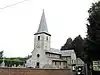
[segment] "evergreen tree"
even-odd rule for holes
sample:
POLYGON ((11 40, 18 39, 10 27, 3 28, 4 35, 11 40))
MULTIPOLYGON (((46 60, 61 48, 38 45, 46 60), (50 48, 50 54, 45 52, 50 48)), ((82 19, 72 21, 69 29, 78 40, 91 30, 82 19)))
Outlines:
POLYGON ((100 1, 97 2, 92 4, 91 8, 88 10, 89 16, 88 20, 89 24, 87 24, 87 37, 88 41, 87 39, 88 49, 88 54, 92 61, 93 60, 99 60, 100 58, 100 1))
POLYGON ((72 43, 72 39, 70 38, 68 38, 65 44, 63 44, 65 45, 61 47, 61 50, 69 50, 73 49, 72 43))

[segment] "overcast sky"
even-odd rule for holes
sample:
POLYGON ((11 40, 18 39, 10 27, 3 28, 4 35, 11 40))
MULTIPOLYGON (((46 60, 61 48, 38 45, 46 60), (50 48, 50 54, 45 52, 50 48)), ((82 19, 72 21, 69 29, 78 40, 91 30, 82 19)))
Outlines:
POLYGON ((86 33, 86 26, 88 15, 87 10, 88 12, 89 7, 90 7, 92 2, 97 1, 95 0, 25 0, 23 3, 23 0, 0 0, 0 51, 4 50, 4 56, 9 57, 24 57, 31 53, 34 48, 34 33, 36 33, 39 25, 42 13, 43 8, 44 9, 49 32, 52 36, 51 37, 51 47, 53 48, 60 49, 62 45, 64 45, 67 39, 70 37, 73 39, 80 34, 83 38, 85 37, 86 33))

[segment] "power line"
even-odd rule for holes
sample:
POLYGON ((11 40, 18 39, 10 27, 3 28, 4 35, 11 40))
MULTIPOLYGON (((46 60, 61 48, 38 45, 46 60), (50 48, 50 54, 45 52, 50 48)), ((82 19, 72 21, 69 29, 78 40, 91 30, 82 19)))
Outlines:
POLYGON ((28 0, 24 0, 10 5, 5 6, 1 8, 0 9, 3 9, 16 5, 24 2, 28 0))

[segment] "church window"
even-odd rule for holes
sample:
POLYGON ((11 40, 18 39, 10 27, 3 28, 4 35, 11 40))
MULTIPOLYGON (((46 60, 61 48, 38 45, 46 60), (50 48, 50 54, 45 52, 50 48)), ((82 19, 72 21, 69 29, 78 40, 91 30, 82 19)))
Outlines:
POLYGON ((56 64, 58 62, 55 62, 55 66, 56 64))
POLYGON ((48 55, 51 56, 51 54, 48 55))
POLYGON ((66 62, 63 62, 63 65, 66 65, 66 62))
POLYGON ((46 40, 48 40, 48 37, 46 37, 46 40))
POLYGON ((40 36, 38 36, 38 40, 40 40, 40 36))
POLYGON ((40 56, 38 53, 37 55, 38 59, 40 56))
POLYGON ((38 61, 36 64, 36 68, 39 68, 40 64, 38 61))
POLYGON ((73 59, 72 62, 73 64, 73 59))
POLYGON ((61 66, 61 61, 60 64, 61 66))

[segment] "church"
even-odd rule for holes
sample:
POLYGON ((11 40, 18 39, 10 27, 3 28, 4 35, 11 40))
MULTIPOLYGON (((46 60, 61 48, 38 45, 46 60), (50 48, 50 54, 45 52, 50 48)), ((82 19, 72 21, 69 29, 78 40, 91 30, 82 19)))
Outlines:
POLYGON ((37 68, 51 69, 49 68, 53 69, 51 68, 58 69, 71 68, 71 67, 74 63, 75 65, 76 57, 74 50, 62 50, 51 48, 50 43, 51 45, 51 35, 48 31, 48 29, 45 16, 44 9, 43 11, 40 22, 39 27, 37 31, 34 35, 34 50, 32 52, 32 57, 31 57, 27 60, 25 65, 27 66, 25 67, 37 68))

